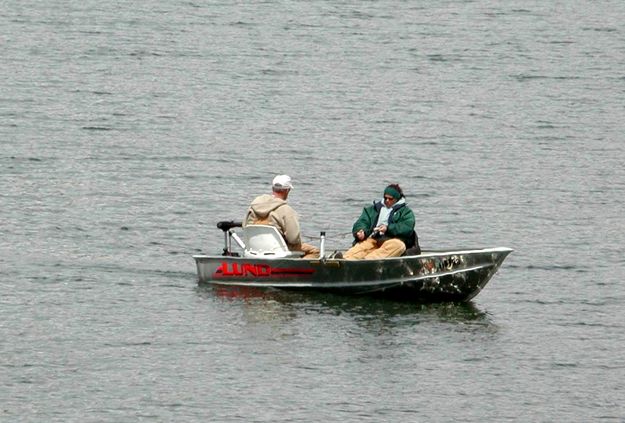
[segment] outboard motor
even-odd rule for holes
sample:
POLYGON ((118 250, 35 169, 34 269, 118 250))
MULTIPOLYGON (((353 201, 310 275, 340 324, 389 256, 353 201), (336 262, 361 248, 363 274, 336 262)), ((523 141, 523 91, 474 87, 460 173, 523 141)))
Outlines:
POLYGON ((236 227, 242 227, 242 222, 228 221, 221 221, 217 223, 217 228, 221 229, 224 233, 224 247, 222 255, 225 256, 238 256, 238 253, 232 252, 232 248, 231 239, 234 238, 237 243, 241 248, 245 248, 245 246, 239 237, 233 232, 231 230, 236 227))

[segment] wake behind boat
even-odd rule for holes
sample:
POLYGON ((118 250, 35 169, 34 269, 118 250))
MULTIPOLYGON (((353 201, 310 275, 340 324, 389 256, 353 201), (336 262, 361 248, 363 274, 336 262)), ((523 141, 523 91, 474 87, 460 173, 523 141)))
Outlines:
POLYGON ((197 268, 199 284, 208 283, 213 285, 301 290, 311 290, 358 295, 374 295, 419 302, 462 302, 470 300, 482 290, 496 272, 512 249, 502 247, 477 249, 465 249, 450 251, 424 251, 416 255, 370 260, 351 260, 331 258, 325 254, 324 247, 325 233, 321 237, 321 253, 319 259, 304 259, 288 250, 284 241, 275 227, 264 225, 250 225, 243 229, 243 240, 233 229, 242 225, 238 222, 219 222, 217 226, 224 231, 224 249, 222 255, 193 255, 197 268), (233 240, 242 250, 241 254, 233 251, 233 240))

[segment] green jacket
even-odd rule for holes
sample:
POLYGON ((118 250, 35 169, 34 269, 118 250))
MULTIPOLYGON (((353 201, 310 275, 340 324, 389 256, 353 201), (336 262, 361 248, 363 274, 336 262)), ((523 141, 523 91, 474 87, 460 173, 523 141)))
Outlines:
MULTIPOLYGON (((413 235, 415 223, 414 212, 403 202, 400 204, 396 204, 393 209, 389 217, 389 222, 387 231, 385 235, 390 238, 400 238, 409 248, 414 240, 413 235)), ((352 232, 354 235, 361 229, 365 232, 365 236, 368 237, 372 234, 377 222, 380 210, 384 205, 378 201, 374 201, 373 204, 364 208, 361 215, 353 225, 352 232)))

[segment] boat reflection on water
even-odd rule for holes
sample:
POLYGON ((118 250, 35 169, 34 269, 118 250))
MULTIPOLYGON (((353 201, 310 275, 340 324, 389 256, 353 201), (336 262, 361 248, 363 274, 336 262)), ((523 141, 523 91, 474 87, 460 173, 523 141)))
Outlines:
POLYGON ((296 318, 301 313, 327 315, 348 315, 360 321, 377 320, 399 323, 421 323, 432 320, 439 322, 460 323, 472 323, 482 325, 491 325, 490 316, 481 310, 472 302, 416 303, 407 301, 403 302, 391 299, 371 297, 357 297, 332 293, 291 291, 240 286, 223 286, 208 284, 199 284, 197 290, 200 295, 215 298, 224 301, 242 304, 247 310, 256 309, 264 320, 272 316, 277 320, 296 318))
POLYGON ((211 289, 212 293, 217 297, 227 299, 227 298, 236 299, 271 299, 276 293, 259 288, 242 286, 217 286, 209 287, 204 285, 207 289, 211 289))

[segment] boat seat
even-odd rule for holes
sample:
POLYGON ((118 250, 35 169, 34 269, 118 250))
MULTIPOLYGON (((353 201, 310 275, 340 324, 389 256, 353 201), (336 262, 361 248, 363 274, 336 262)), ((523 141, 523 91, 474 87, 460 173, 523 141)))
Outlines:
POLYGON ((269 225, 254 224, 256 225, 247 225, 243 230, 244 239, 245 245, 244 256, 248 257, 267 258, 284 258, 288 257, 293 258, 304 256, 304 252, 298 251, 290 251, 283 237, 276 227, 269 225))

